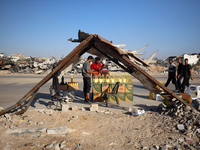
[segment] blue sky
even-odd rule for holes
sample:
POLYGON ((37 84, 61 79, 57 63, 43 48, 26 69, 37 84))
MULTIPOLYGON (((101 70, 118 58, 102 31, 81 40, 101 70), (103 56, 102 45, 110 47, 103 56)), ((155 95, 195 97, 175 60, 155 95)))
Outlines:
POLYGON ((138 49, 147 44, 151 44, 148 47, 141 51, 142 52, 146 51, 145 55, 140 57, 147 59, 154 51, 159 50, 157 56, 159 58, 166 58, 172 55, 180 55, 184 53, 195 53, 200 52, 200 0, 116 0, 103 0, 99 1, 77 0, 74 1, 70 0, 0 0, 0 52, 6 53, 7 55, 15 53, 21 53, 26 56, 47 57, 54 56, 58 57, 67 55, 78 44, 67 41, 68 38, 77 38, 79 29, 89 33, 96 33, 108 40, 112 40, 114 44, 126 44, 128 49, 133 50, 138 49))

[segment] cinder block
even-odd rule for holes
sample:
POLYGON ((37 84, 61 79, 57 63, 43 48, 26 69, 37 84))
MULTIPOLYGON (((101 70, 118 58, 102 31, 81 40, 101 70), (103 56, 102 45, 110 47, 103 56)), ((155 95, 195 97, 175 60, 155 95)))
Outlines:
POLYGON ((90 107, 90 111, 98 111, 98 104, 91 104, 90 107))
POLYGON ((67 112, 69 109, 69 105, 67 104, 62 104, 62 110, 63 112, 67 112))

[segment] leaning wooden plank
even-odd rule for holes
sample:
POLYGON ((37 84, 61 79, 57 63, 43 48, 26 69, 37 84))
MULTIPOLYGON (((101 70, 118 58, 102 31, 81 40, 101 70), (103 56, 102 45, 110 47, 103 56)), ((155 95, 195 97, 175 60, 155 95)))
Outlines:
POLYGON ((22 110, 15 113, 18 115, 22 114, 27 111, 30 105, 34 99, 37 93, 37 91, 40 89, 37 90, 33 93, 31 98, 27 104, 25 105, 23 105, 21 106, 26 108, 22 110))
MULTIPOLYGON (((193 107, 177 95, 171 91, 171 90, 166 87, 161 83, 154 78, 146 72, 139 67, 137 65, 136 69, 137 67, 137 71, 135 71, 139 74, 137 75, 141 74, 145 75, 147 78, 156 84, 166 92, 168 93, 170 97, 173 97, 180 101, 184 104, 192 108, 192 109, 196 109, 193 107)), ((135 64, 125 57, 122 58, 125 60, 135 67, 135 64)), ((134 74, 133 72, 132 74, 134 74)))
POLYGON ((93 39, 93 35, 90 35, 89 37, 82 42, 76 47, 75 47, 73 51, 66 56, 66 57, 62 59, 55 69, 51 72, 45 77, 36 85, 26 94, 14 105, 0 112, 0 115, 2 115, 8 112, 17 108, 18 107, 25 101, 36 91, 43 85, 51 79, 54 74, 60 70, 62 70, 70 65, 72 61, 73 60, 77 59, 79 56, 83 54, 83 50, 84 52, 90 45, 90 41, 94 40, 93 39))

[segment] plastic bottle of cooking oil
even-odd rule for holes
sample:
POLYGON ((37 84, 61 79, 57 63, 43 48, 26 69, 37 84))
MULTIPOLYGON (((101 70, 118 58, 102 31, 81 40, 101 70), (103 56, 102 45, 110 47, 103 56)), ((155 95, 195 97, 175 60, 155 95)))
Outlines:
POLYGON ((129 75, 129 83, 133 84, 132 83, 132 77, 133 76, 129 75))
POLYGON ((118 82, 122 83, 122 76, 118 76, 118 82))
POLYGON ((71 82, 73 82, 73 74, 71 74, 71 82))
POLYGON ((106 78, 103 74, 102 76, 103 80, 103 83, 106 83, 106 78))
POLYGON ((106 83, 110 83, 110 78, 107 74, 106 77, 105 81, 106 83))
POLYGON ((99 76, 99 82, 100 84, 103 83, 103 77, 101 76, 99 76))
POLYGON ((118 76, 116 74, 114 77, 114 83, 118 82, 118 76))
POLYGON ((93 83, 98 83, 98 79, 97 76, 94 76, 93 79, 93 83))
POLYGON ((127 82, 127 78, 126 75, 123 75, 122 80, 123 83, 126 83, 127 82))
POLYGON ((114 83, 114 77, 112 76, 110 76, 110 83, 114 83))

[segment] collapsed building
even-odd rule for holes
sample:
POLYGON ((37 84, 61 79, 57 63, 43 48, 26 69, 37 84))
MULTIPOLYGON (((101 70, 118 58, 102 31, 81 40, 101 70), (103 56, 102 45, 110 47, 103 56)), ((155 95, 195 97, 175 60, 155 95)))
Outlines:
POLYGON ((7 70, 11 72, 12 73, 16 73, 33 74, 42 74, 49 73, 53 67, 53 63, 54 64, 58 62, 55 57, 49 58, 31 57, 24 57, 24 55, 20 54, 15 54, 7 56, 5 54, 1 53, 0 58, 0 70, 7 70))

